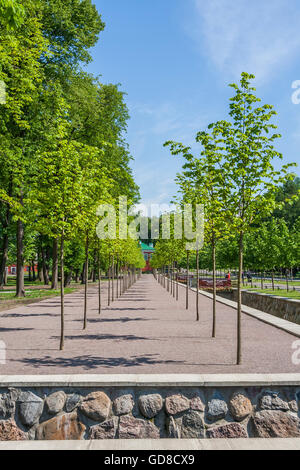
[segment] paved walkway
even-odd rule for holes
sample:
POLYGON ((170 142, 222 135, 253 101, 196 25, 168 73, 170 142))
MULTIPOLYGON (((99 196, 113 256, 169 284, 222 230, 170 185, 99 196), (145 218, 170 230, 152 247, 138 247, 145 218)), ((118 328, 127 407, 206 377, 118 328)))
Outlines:
POLYGON ((82 332, 83 306, 83 293, 79 292, 66 296, 66 333, 65 352, 58 351, 59 341, 60 315, 59 298, 48 299, 36 304, 21 307, 1 313, 0 340, 5 341, 7 348, 7 365, 0 365, 0 375, 33 374, 72 374, 89 373, 93 374, 152 373, 277 373, 300 372, 300 366, 293 365, 291 359, 293 352, 292 345, 297 338, 292 335, 244 314, 242 323, 244 357, 242 366, 235 366, 235 349, 236 313, 234 309, 219 302, 217 308, 217 339, 211 339, 212 301, 208 298, 200 294, 200 322, 195 322, 195 294, 190 292, 190 309, 185 311, 185 287, 179 287, 180 298, 179 303, 157 283, 151 275, 144 275, 130 290, 108 308, 106 305, 107 285, 103 286, 103 298, 106 302, 100 318, 97 307, 98 298, 96 288, 90 288, 89 297, 88 330, 82 332))

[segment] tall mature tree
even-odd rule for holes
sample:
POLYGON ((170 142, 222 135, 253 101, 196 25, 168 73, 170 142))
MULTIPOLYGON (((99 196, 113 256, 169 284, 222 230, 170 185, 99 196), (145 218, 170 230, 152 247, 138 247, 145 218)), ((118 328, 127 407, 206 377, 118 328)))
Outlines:
MULTIPOLYGON (((26 15, 22 28, 8 29, 0 25, 1 44, 0 55, 0 79, 5 83, 6 91, 6 102, 0 106, 0 154, 1 166, 6 170, 0 175, 1 180, 0 197, 1 203, 7 205, 5 221, 7 231, 11 218, 11 211, 17 212, 18 219, 17 224, 17 296, 24 296, 24 248, 23 244, 24 232, 24 195, 27 182, 27 170, 30 165, 31 143, 29 136, 31 124, 30 114, 28 110, 37 98, 39 87, 43 78, 42 68, 39 62, 39 58, 45 50, 46 44, 42 34, 37 5, 33 0, 22 1, 26 15)), ((4 240, 2 252, 2 271, 5 264, 6 254, 6 240, 4 240)))

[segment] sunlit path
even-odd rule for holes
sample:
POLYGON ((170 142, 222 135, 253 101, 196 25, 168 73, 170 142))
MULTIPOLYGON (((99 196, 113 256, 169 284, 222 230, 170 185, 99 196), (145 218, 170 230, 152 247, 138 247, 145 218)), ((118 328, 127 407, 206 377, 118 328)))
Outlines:
POLYGON ((65 351, 59 352, 60 303, 58 298, 49 299, 36 304, 21 307, 1 313, 1 339, 7 344, 7 365, 1 367, 1 375, 20 374, 133 373, 229 373, 233 372, 272 373, 298 372, 299 368, 291 363, 292 345, 296 338, 291 335, 248 316, 243 315, 244 349, 244 364, 238 367, 234 365, 235 350, 236 315, 234 309, 218 303, 217 324, 217 340, 211 339, 211 300, 200 295, 200 322, 195 322, 195 294, 190 292, 190 309, 185 311, 185 289, 180 286, 178 303, 151 275, 145 275, 120 298, 107 307, 107 285, 103 286, 103 311, 100 318, 98 314, 98 296, 96 288, 90 288, 88 299, 88 329, 83 333, 83 293, 79 292, 66 296, 66 332, 65 351))

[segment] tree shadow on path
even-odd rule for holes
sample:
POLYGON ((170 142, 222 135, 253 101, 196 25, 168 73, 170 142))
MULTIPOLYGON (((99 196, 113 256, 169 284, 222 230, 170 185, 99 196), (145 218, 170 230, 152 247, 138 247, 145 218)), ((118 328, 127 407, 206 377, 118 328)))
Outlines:
MULTIPOLYGON (((133 335, 124 335, 102 334, 98 334, 90 335, 92 334, 87 334, 85 335, 77 335, 79 336, 71 335, 65 336, 66 341, 67 340, 84 340, 93 341, 98 340, 96 341, 103 340, 111 340, 119 342, 122 341, 153 341, 153 339, 144 337, 141 337, 133 335)), ((57 336, 52 336, 51 339, 53 339, 57 340, 61 337, 57 336)))
POLYGON ((159 359, 159 355, 153 354, 149 354, 141 356, 133 356, 129 358, 121 357, 100 357, 87 355, 68 358, 61 357, 57 358, 53 358, 49 356, 45 356, 44 358, 26 358, 18 360, 12 360, 12 362, 19 362, 25 365, 30 365, 36 368, 65 367, 75 368, 77 367, 86 370, 96 369, 100 367, 107 368, 123 367, 128 368, 132 367, 150 365, 148 366, 159 365, 196 365, 187 363, 185 361, 167 360, 163 360, 159 359))

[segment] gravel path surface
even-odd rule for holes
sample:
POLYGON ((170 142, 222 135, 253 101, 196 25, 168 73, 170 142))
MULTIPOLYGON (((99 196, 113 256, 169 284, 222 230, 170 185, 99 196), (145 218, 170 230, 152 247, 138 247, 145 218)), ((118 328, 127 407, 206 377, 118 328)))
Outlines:
POLYGON ((65 351, 59 352, 60 305, 59 298, 53 298, 34 304, 20 307, 1 313, 0 340, 5 342, 7 347, 7 364, 0 366, 0 375, 31 374, 49 374, 160 373, 277 373, 300 372, 300 366, 293 365, 291 357, 293 353, 292 345, 297 338, 274 327, 265 324, 244 314, 242 323, 243 329, 243 365, 235 366, 236 311, 218 302, 217 309, 217 339, 211 339, 212 309, 212 301, 200 294, 200 322, 196 322, 195 307, 195 294, 190 292, 190 309, 185 311, 185 288, 180 286, 178 302, 157 283, 152 275, 145 275, 125 294, 107 308, 107 285, 103 285, 103 311, 101 316, 98 315, 98 296, 95 287, 90 288, 88 304, 88 330, 82 331, 83 309, 83 291, 66 296, 66 332, 65 351))

